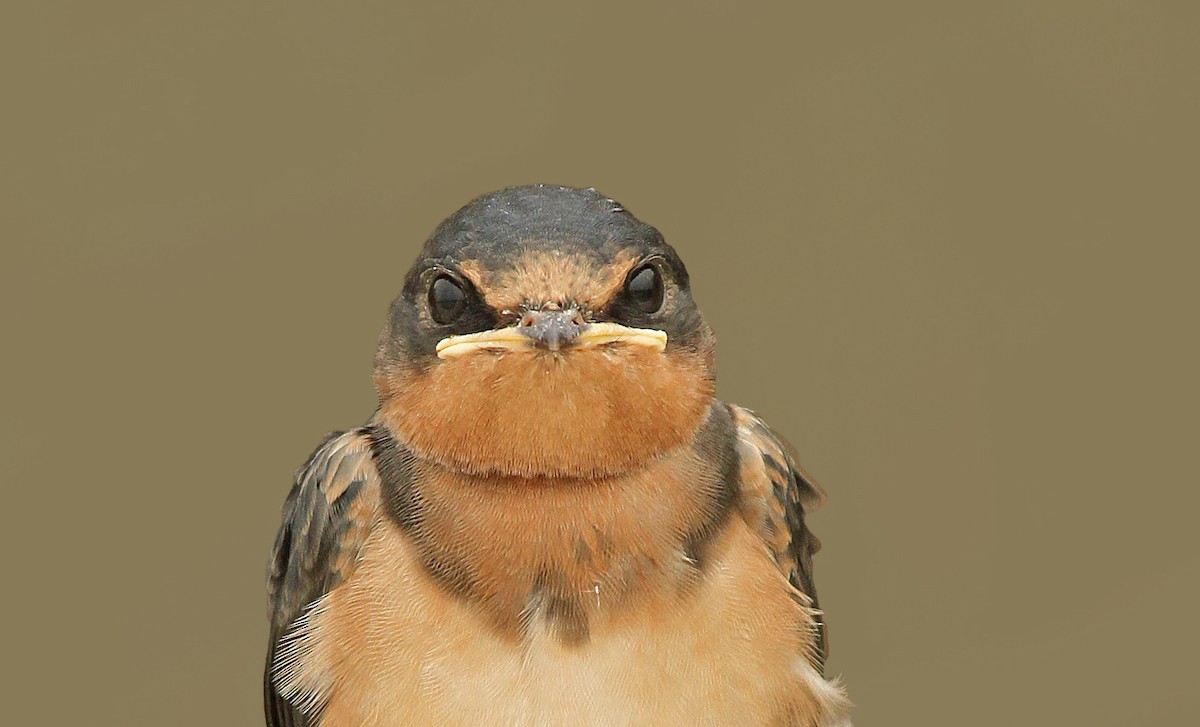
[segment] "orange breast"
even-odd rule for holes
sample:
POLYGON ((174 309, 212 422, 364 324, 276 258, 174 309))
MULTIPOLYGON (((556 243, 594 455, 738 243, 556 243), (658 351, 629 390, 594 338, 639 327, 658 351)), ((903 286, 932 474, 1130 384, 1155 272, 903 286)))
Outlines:
POLYGON ((840 690, 820 677, 803 656, 812 623, 759 539, 740 518, 733 518, 713 543, 703 576, 684 589, 664 582, 619 609, 605 609, 606 593, 588 594, 596 605, 587 642, 569 646, 543 628, 539 613, 527 613, 529 629, 517 640, 497 631, 478 608, 438 587, 418 560, 413 546, 390 521, 379 521, 353 579, 326 597, 296 635, 298 656, 293 681, 299 694, 328 699, 321 726, 483 725, 835 725, 846 706, 840 690))

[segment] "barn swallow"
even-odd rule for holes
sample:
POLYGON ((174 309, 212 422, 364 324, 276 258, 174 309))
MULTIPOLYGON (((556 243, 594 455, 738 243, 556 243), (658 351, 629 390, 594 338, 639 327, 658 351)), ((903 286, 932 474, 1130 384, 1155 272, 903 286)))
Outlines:
POLYGON ((270 637, 264 681, 267 724, 337 726, 446 725, 847 725, 848 702, 840 685, 824 678, 825 632, 813 583, 812 555, 820 548, 804 519, 824 498, 783 440, 750 411, 715 399, 714 336, 693 300, 684 263, 659 232, 595 190, 534 186, 507 189, 475 199, 436 227, 390 308, 373 366, 379 408, 363 427, 328 436, 296 474, 268 570, 270 637))

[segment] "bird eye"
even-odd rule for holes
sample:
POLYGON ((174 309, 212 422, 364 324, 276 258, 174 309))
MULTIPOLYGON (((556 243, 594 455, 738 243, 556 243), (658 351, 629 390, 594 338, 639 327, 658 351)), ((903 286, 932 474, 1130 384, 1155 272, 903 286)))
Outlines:
POLYGON ((429 305, 432 317, 439 324, 448 324, 454 321, 463 311, 466 305, 466 293, 460 284, 449 276, 443 275, 435 279, 429 291, 429 305))
POLYGON ((664 299, 664 288, 661 275, 657 267, 651 264, 646 264, 632 274, 626 284, 627 295, 631 302, 641 311, 645 313, 655 313, 661 309, 664 299))

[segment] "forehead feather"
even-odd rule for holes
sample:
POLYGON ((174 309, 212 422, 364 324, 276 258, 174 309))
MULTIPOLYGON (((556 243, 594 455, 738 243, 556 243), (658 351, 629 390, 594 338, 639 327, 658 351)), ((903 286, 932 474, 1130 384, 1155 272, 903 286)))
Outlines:
POLYGON ((430 260, 469 261, 483 271, 498 271, 512 267, 523 255, 552 254, 557 253, 591 261, 595 265, 609 266, 620 256, 634 257, 668 248, 657 230, 633 217, 622 206, 594 190, 540 185, 505 189, 475 199, 441 223, 426 243, 422 257, 430 260))
POLYGON ((586 257, 564 253, 558 250, 540 250, 535 247, 522 249, 507 266, 495 271, 484 271, 465 264, 462 269, 474 282, 489 304, 498 309, 512 309, 527 303, 569 302, 595 308, 609 301, 622 288, 626 274, 637 260, 628 250, 621 250, 610 260, 601 262, 586 257))

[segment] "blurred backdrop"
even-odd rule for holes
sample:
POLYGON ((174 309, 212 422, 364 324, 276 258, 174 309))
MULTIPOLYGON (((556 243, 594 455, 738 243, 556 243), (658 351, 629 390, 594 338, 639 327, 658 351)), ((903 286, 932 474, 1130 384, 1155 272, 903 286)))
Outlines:
POLYGON ((1197 472, 1198 61, 1196 5, 1182 2, 833 3, 211 2, 6 3, 0 28, 3 449, 5 712, 11 724, 260 725, 261 662, 266 638, 264 565, 292 473, 328 429, 354 427, 372 413, 371 357, 387 306, 423 240, 441 219, 478 194, 512 184, 547 182, 596 187, 662 230, 690 266, 696 296, 719 337, 720 395, 755 409, 792 440, 831 498, 810 523, 824 542, 816 579, 832 627, 830 672, 846 678, 858 725, 1137 725, 1190 723, 1196 710, 1197 472))

